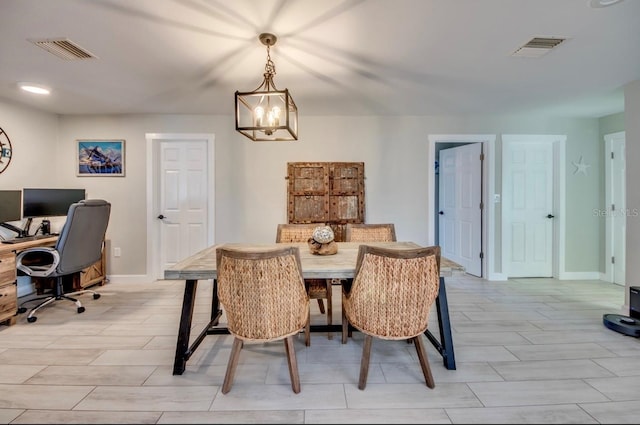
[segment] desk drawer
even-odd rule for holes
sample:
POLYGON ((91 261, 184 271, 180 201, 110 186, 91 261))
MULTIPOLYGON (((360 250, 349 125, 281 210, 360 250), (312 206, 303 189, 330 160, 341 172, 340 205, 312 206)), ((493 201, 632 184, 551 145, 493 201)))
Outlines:
POLYGON ((10 317, 15 315, 17 311, 17 287, 16 283, 11 283, 0 286, 0 322, 5 320, 10 317))
POLYGON ((15 315, 17 311, 17 295, 16 272, 16 262, 14 252, 10 251, 11 252, 0 253, 0 324, 7 322, 8 326, 15 323, 15 315))
POLYGON ((4 253, 0 253, 0 287, 8 283, 12 283, 16 281, 16 258, 14 252, 8 252, 4 253))

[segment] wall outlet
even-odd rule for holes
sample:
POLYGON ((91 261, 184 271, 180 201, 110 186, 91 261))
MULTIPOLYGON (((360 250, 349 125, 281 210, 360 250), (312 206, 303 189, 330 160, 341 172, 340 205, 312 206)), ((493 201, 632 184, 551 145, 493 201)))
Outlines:
POLYGON ((113 253, 114 257, 120 257, 121 255, 121 248, 119 247, 114 247, 113 253))

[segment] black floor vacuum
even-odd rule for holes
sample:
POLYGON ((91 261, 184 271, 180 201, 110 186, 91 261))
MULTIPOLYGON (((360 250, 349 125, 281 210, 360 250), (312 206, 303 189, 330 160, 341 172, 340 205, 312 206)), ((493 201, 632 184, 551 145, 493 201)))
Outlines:
POLYGON ((636 337, 640 337, 640 287, 634 287, 630 287, 629 316, 617 314, 603 314, 603 323, 607 328, 626 335, 636 337))

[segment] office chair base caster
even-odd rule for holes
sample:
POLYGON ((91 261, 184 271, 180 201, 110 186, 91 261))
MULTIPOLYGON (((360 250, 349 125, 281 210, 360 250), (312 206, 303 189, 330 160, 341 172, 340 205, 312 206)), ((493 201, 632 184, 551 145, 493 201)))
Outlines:
POLYGON ((83 306, 79 307, 77 309, 78 314, 83 313, 85 311, 85 307, 83 306))
POLYGON ((20 307, 17 312, 19 313, 17 314, 22 314, 26 312, 27 310, 27 308, 25 307, 20 307))
POLYGON ((29 317, 28 316, 27 321, 30 323, 32 323, 36 321, 37 319, 37 317, 33 316, 29 317))
POLYGON ((101 295, 98 293, 94 293, 93 295, 93 299, 99 299, 101 295))

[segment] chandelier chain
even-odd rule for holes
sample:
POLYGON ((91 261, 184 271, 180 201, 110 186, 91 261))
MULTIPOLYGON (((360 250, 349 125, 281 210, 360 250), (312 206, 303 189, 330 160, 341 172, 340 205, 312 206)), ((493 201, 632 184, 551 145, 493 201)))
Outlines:
POLYGON ((275 65, 271 59, 270 54, 270 45, 267 45, 267 61, 265 65, 265 74, 267 74, 271 76, 273 76, 276 74, 275 65))

